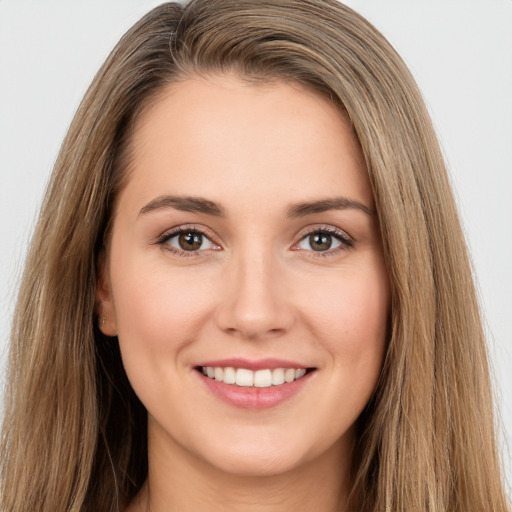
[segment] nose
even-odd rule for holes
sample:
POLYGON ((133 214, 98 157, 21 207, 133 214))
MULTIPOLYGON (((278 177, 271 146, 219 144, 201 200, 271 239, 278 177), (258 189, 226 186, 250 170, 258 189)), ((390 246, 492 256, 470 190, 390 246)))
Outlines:
POLYGON ((218 327, 225 332, 247 339, 263 339, 279 335, 289 331, 294 321, 294 313, 290 298, 286 291, 286 282, 284 269, 272 254, 266 254, 253 250, 233 257, 226 271, 223 289, 220 293, 220 300, 216 317, 218 327))

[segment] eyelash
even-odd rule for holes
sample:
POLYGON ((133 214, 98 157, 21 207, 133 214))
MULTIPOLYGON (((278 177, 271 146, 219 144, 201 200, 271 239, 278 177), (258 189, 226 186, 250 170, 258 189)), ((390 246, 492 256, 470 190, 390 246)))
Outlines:
MULTIPOLYGON (((318 251, 310 250, 312 257, 319 258, 332 256, 341 251, 352 249, 354 246, 354 241, 344 232, 330 226, 320 226, 302 233, 298 242, 294 244, 294 247, 298 246, 301 242, 313 235, 322 234, 327 235, 339 241, 340 245, 336 248, 324 251, 318 251)), ((200 235, 204 237, 211 242, 214 246, 218 246, 202 228, 192 225, 185 225, 173 229, 163 234, 157 239, 156 244, 161 246, 165 249, 178 256, 183 257, 198 257, 201 251, 189 251, 179 250, 168 245, 169 240, 179 235, 186 233, 192 233, 200 235)), ((295 251, 300 249, 291 249, 295 251)))
POLYGON ((198 234, 209 240, 213 245, 217 245, 211 239, 212 237, 207 234, 203 229, 193 225, 185 225, 173 229, 163 234, 157 239, 156 244, 162 246, 166 250, 180 257, 198 257, 201 251, 189 251, 179 250, 167 244, 172 238, 185 233, 191 233, 198 234))
POLYGON ((354 248, 354 240, 341 230, 330 226, 319 226, 302 233, 298 242, 294 246, 294 247, 301 243, 304 240, 314 235, 321 234, 327 235, 339 241, 340 245, 333 249, 329 249, 325 251, 307 251, 312 253, 310 257, 319 258, 323 258, 337 255, 339 252, 348 250, 354 248))

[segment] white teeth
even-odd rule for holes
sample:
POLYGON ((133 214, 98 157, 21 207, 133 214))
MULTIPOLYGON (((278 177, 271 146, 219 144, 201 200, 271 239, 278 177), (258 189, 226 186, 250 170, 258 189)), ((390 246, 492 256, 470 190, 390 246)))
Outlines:
POLYGON ((293 369, 286 369, 284 373, 284 378, 286 383, 289 383, 295 380, 295 370, 293 369))
POLYGON ((284 384, 285 380, 284 376, 285 372, 286 371, 282 368, 277 368, 272 371, 272 385, 279 385, 284 384))
POLYGON ((306 372, 307 371, 303 368, 295 370, 295 379, 298 379, 304 376, 306 372))
POLYGON ((262 388, 280 385, 292 382, 303 377, 306 373, 306 368, 300 368, 296 369, 290 368, 284 368, 266 369, 254 371, 243 368, 236 369, 232 367, 201 367, 201 372, 206 376, 217 381, 221 381, 227 384, 235 384, 242 387, 251 387, 262 388))
POLYGON ((224 375, 223 382, 227 384, 235 384, 236 380, 236 373, 234 368, 232 367, 226 367, 228 368, 224 368, 224 375))
POLYGON ((254 373, 254 386, 257 387, 261 388, 266 387, 270 387, 272 383, 272 374, 271 370, 267 369, 265 370, 259 370, 254 373))
POLYGON ((249 387, 253 386, 254 380, 254 372, 250 370, 240 368, 236 370, 236 383, 238 386, 249 387))

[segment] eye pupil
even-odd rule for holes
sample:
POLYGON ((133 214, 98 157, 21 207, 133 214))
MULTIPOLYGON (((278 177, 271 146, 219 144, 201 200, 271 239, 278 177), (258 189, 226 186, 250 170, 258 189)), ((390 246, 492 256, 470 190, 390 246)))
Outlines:
POLYGON ((311 248, 315 251, 326 251, 331 247, 332 243, 332 236, 321 233, 317 233, 310 235, 309 239, 311 248))
POLYGON ((179 237, 178 241, 181 249, 188 251, 192 251, 200 249, 203 239, 202 235, 199 233, 189 232, 185 232, 187 233, 182 233, 179 237))

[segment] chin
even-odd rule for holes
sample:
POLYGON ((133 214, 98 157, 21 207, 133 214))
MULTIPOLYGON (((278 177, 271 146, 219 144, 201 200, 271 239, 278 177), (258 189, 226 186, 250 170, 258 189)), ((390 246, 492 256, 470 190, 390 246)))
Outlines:
POLYGON ((300 467, 303 461, 286 453, 261 453, 261 449, 258 455, 244 453, 240 454, 233 454, 225 455, 216 460, 209 460, 209 463, 213 465, 216 469, 231 475, 243 477, 273 477, 290 472, 300 467))
MULTIPOLYGON (((211 443, 209 447, 204 447, 196 452, 198 456, 217 469, 228 474, 241 476, 256 477, 276 476, 294 471, 311 464, 325 452, 325 447, 312 443, 308 436, 301 440, 298 436, 286 436, 280 435, 273 437, 272 435, 266 436, 261 431, 259 436, 241 437, 238 441, 233 439, 229 442, 211 443)), ((333 448, 332 444, 327 451, 333 448)))

